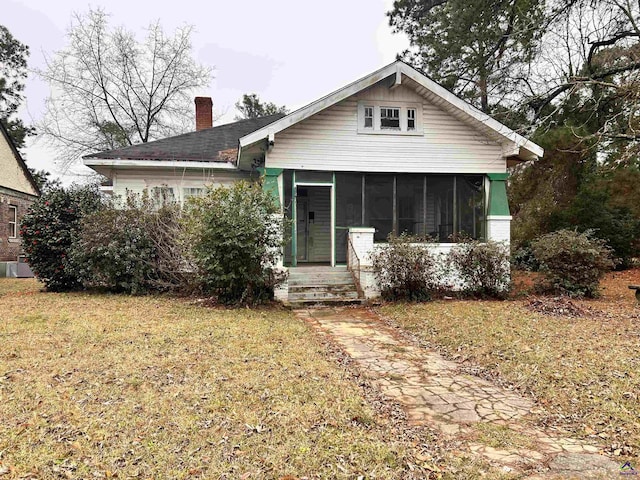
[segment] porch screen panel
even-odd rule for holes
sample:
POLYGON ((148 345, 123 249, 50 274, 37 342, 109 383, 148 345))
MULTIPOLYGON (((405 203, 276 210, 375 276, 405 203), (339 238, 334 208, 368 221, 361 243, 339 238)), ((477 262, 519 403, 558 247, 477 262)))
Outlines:
POLYGON ((451 236, 454 234, 454 176, 450 175, 429 175, 427 178, 427 217, 426 233, 440 242, 452 242, 451 236))
POLYGON ((424 188, 424 175, 397 175, 396 191, 397 199, 396 205, 397 211, 396 216, 398 223, 396 230, 397 234, 406 233, 412 235, 424 235, 425 231, 424 224, 424 198, 423 194, 424 188))
POLYGON ((336 226, 335 239, 336 243, 335 248, 337 263, 346 263, 347 255, 348 227, 362 226, 362 175, 351 173, 336 173, 336 226))
POLYGON ((379 242, 386 241, 388 235, 393 231, 394 209, 394 175, 365 175, 365 225, 376 229, 374 236, 374 241, 379 242))
POLYGON ((484 198, 484 177, 481 175, 458 175, 456 179, 456 231, 462 238, 466 237, 470 237, 477 240, 483 240, 485 237, 484 198))

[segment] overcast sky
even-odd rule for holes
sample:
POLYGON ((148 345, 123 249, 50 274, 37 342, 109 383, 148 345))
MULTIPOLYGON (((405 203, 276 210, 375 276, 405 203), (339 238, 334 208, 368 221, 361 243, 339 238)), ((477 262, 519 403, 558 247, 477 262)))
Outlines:
MULTIPOLYGON (((30 47, 29 68, 44 67, 44 57, 66 46, 66 34, 73 12, 86 12, 90 7, 103 7, 111 16, 111 25, 122 25, 144 36, 144 29, 153 21, 158 20, 168 34, 184 24, 194 25, 196 30, 192 38, 194 56, 198 62, 215 67, 214 78, 208 90, 198 91, 197 95, 213 97, 215 115, 224 114, 218 123, 233 121, 235 103, 243 93, 257 93, 261 99, 294 109, 306 104, 393 61, 396 55, 409 45, 405 36, 392 34, 385 13, 392 8, 393 0, 328 0, 312 1, 290 0, 195 0, 161 1, 112 0, 88 3, 81 0, 2 0, 0 23, 8 28, 16 38, 30 47)), ((20 113, 26 124, 33 124, 40 120, 49 91, 47 84, 30 74, 26 88, 26 104, 20 113)), ((38 137, 28 140, 25 157, 29 166, 59 174, 53 163, 51 153, 38 137)))

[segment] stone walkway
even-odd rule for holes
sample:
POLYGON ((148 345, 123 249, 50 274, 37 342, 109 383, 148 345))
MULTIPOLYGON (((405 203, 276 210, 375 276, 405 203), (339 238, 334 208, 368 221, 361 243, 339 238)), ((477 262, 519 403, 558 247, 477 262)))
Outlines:
POLYGON ((598 448, 581 441, 557 436, 525 425, 526 417, 533 406, 532 402, 511 391, 500 388, 480 378, 460 373, 456 363, 445 359, 435 351, 416 346, 396 337, 393 331, 367 308, 346 308, 298 309, 297 316, 327 335, 353 359, 361 372, 388 398, 401 404, 411 425, 428 425, 439 429, 443 435, 464 439, 470 452, 482 456, 497 466, 516 471, 543 472, 532 478, 615 478, 619 477, 618 464, 598 453, 598 448), (487 437, 499 439, 500 448, 489 446, 482 439, 487 437))

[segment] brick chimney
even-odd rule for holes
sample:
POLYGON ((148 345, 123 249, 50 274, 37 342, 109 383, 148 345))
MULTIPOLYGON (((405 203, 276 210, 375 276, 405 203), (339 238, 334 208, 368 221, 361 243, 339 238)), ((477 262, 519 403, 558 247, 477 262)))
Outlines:
POLYGON ((212 101, 211 97, 195 97, 196 123, 196 131, 207 129, 212 127, 212 101))

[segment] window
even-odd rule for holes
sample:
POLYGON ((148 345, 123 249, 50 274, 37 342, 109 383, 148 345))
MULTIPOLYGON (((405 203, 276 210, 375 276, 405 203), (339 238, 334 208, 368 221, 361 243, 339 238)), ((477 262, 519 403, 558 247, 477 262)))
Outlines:
POLYGON ((151 200, 156 208, 159 208, 175 203, 174 189, 165 185, 164 186, 154 187, 151 190, 151 200))
POLYGON ((415 131, 416 129, 416 111, 414 108, 410 108, 408 109, 407 110, 407 131, 415 131))
POLYGON ((17 238, 17 206, 9 205, 9 238, 17 238))
POLYGON ((365 106, 364 109, 364 128, 371 129, 373 129, 373 107, 369 106, 365 106))
POLYGON ((191 197, 198 197, 203 196, 204 192, 204 188, 198 187, 187 187, 183 189, 183 197, 184 201, 191 197))
POLYGON ((373 100, 362 100, 358 102, 358 122, 357 127, 358 133, 365 134, 400 135, 410 135, 415 136, 424 134, 421 121, 422 111, 422 105, 419 103, 408 103, 400 102, 391 105, 373 100))
POLYGON ((382 130, 383 129, 400 130, 400 108, 380 107, 380 125, 382 130))

